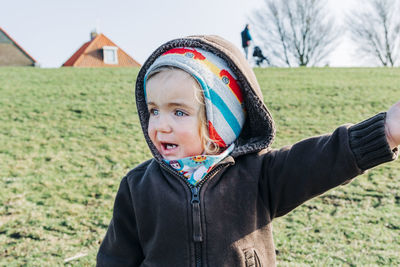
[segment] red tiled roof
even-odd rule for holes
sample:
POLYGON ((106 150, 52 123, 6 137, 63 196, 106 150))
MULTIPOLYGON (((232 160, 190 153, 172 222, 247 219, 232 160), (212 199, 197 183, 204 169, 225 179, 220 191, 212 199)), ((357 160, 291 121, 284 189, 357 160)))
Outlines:
POLYGON ((33 57, 28 54, 30 53, 28 53, 9 35, 0 27, 0 31, 8 37, 6 38, 9 38, 21 52, 22 52, 35 63, 37 62, 33 57))
POLYGON ((138 67, 142 66, 103 34, 99 34, 92 40, 82 45, 62 66, 85 67, 118 67, 125 66, 138 67), (118 58, 118 64, 108 64, 104 63, 103 58, 102 51, 101 51, 104 46, 113 46, 118 48, 117 52, 118 58))
POLYGON ((91 41, 84 43, 63 65, 64 66, 73 66, 74 64, 77 60, 84 52, 87 47, 88 47, 91 42, 91 41))

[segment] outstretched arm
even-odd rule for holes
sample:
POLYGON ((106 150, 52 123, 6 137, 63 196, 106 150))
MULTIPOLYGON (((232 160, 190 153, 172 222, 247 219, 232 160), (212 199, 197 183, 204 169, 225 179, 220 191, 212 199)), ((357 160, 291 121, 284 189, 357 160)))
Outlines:
POLYGON ((364 121, 349 127, 349 125, 340 127, 331 134, 309 138, 287 147, 273 151, 268 151, 263 158, 264 162, 262 171, 264 175, 261 182, 261 187, 265 190, 266 202, 268 202, 272 217, 282 216, 305 201, 347 181, 375 166, 396 159, 398 151, 396 147, 400 142, 400 101, 386 112, 380 113, 364 121))
POLYGON ((399 101, 390 108, 387 112, 385 123, 385 132, 389 145, 392 150, 397 147, 400 143, 400 101, 399 101))

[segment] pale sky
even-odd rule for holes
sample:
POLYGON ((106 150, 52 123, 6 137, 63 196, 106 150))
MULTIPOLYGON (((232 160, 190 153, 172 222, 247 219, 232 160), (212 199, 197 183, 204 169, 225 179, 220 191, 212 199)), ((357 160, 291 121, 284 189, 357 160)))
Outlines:
MULTIPOLYGON (((112 0, 1 0, 0 17, 0 26, 43 67, 60 67, 81 45, 89 40, 90 32, 98 27, 100 31, 136 60, 143 63, 153 50, 163 43, 174 38, 196 34, 217 34, 232 42, 240 47, 240 33, 252 11, 264 4, 262 0, 112 0)), ((344 39, 328 60, 330 66, 353 66, 362 64, 360 60, 356 60, 354 46, 344 39)), ((355 0, 329 0, 331 12, 337 13, 338 23, 342 20, 344 12, 349 12, 350 8, 355 6, 355 0)))

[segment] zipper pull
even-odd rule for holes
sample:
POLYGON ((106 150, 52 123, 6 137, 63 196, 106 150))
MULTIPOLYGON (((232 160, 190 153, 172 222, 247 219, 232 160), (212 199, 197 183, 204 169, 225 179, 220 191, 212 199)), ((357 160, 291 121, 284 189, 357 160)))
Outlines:
POLYGON ((202 232, 200 211, 200 207, 199 188, 197 187, 192 187, 191 190, 192 194, 191 203, 192 207, 193 225, 193 238, 194 242, 202 242, 202 232))
POLYGON ((199 192, 199 188, 197 187, 192 187, 191 190, 192 191, 192 195, 191 204, 198 203, 200 203, 199 192))

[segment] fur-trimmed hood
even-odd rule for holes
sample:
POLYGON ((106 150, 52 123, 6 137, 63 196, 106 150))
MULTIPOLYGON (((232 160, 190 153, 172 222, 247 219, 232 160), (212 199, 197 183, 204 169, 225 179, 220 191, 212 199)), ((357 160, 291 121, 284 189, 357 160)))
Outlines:
POLYGON ((200 48, 213 53, 225 60, 236 76, 244 98, 244 103, 247 114, 244 126, 239 137, 235 142, 235 150, 230 154, 234 157, 249 153, 257 152, 270 146, 275 136, 275 126, 271 115, 264 103, 262 93, 254 72, 239 49, 229 42, 219 36, 207 35, 200 35, 172 40, 162 45, 154 51, 143 65, 138 75, 136 82, 136 101, 138 113, 145 138, 155 158, 160 160, 161 156, 150 140, 147 132, 149 117, 144 90, 144 81, 146 73, 148 69, 160 55, 173 48, 183 47, 200 48))

